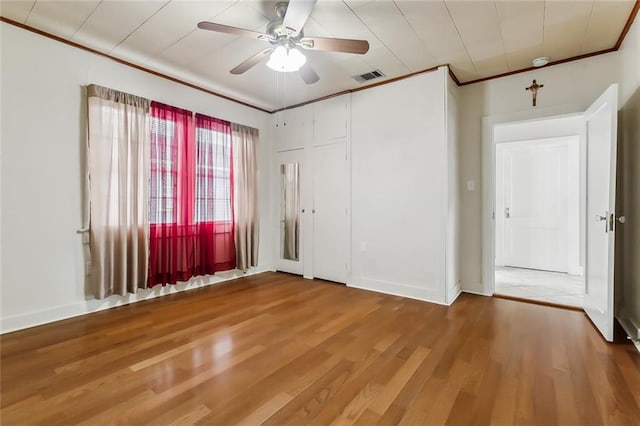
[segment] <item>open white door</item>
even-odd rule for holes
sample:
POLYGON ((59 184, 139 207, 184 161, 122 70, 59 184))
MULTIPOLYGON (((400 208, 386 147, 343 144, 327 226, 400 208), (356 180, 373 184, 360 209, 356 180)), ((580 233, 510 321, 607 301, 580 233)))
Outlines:
POLYGON ((595 101, 585 114, 587 141, 587 196, 586 269, 585 273, 586 289, 584 299, 584 310, 606 340, 613 341, 614 325, 614 278, 615 200, 617 125, 617 108, 618 86, 614 83, 595 101))

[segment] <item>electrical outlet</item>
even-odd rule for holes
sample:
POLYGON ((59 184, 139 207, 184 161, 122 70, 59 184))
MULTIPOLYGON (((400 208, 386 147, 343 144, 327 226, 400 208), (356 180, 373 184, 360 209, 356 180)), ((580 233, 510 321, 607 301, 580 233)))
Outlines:
POLYGON ((85 267, 85 271, 86 275, 91 275, 92 271, 92 263, 90 262, 86 262, 85 267))
POLYGON ((368 244, 365 240, 365 242, 360 242, 360 250, 362 253, 366 253, 368 250, 368 244))
POLYGON ((475 189, 475 181, 473 180, 468 180, 467 183, 467 191, 474 191, 475 189))

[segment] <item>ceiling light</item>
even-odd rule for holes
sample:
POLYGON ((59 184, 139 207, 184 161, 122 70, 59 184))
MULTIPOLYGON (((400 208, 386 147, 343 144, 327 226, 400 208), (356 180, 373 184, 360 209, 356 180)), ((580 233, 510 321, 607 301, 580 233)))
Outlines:
POLYGON ((297 48, 288 48, 284 46, 278 46, 270 56, 267 66, 272 69, 279 72, 288 72, 297 71, 306 63, 306 58, 297 48))
POLYGON ((536 67, 541 67, 547 65, 549 62, 549 58, 547 57, 538 57, 540 58, 535 58, 532 62, 533 66, 536 67))

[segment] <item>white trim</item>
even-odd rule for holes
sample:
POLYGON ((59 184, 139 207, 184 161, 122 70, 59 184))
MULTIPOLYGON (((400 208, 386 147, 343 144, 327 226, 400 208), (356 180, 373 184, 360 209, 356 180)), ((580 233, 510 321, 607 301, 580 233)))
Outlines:
POLYGON ((493 216, 495 208, 495 155, 494 126, 501 124, 512 124, 552 119, 565 118, 583 115, 585 111, 581 111, 579 106, 568 105, 564 106, 528 110, 498 115, 486 116, 482 118, 482 232, 482 289, 479 294, 487 295, 495 293, 495 221, 493 216))
POLYGON ((0 319, 0 334, 6 333, 49 323, 57 321, 134 303, 176 293, 217 284, 239 278, 275 270, 270 266, 265 265, 257 268, 252 268, 245 273, 238 270, 223 272, 214 276, 197 277, 187 282, 163 287, 158 285, 152 289, 141 290, 136 293, 125 296, 113 296, 103 299, 91 299, 66 305, 62 305, 46 309, 12 316, 0 319))
MULTIPOLYGON (((346 286, 360 289, 409 298, 437 304, 447 306, 451 304, 443 302, 442 292, 435 289, 429 289, 408 284, 395 283, 367 278, 360 278, 355 282, 348 282, 346 286)), ((444 289, 444 285, 442 285, 441 289, 444 289)))
POLYGON ((457 290, 456 291, 455 295, 451 298, 450 298, 446 304, 448 306, 450 306, 455 302, 462 292, 462 291, 459 285, 458 285, 453 288, 453 289, 457 290))

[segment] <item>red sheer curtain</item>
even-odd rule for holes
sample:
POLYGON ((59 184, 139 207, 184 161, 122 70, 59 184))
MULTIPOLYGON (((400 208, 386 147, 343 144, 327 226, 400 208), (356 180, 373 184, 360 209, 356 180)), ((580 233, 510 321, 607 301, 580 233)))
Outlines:
MULTIPOLYGON (((228 243, 224 237, 218 237, 216 232, 229 227, 229 233, 233 237, 233 223, 217 223, 215 213, 209 213, 215 204, 200 203, 202 186, 211 191, 213 201, 220 190, 211 183, 219 170, 225 170, 223 149, 206 151, 207 145, 202 142, 202 132, 196 128, 192 112, 152 101, 150 110, 152 119, 150 196, 150 232, 148 285, 152 287, 157 284, 165 285, 187 280, 194 276, 209 274, 235 268, 235 247, 231 236, 231 247, 227 247, 228 243), (211 167, 211 173, 203 174, 203 167, 211 167), (233 250, 233 257, 227 254, 233 250)), ((214 133, 217 138, 224 139, 224 122, 217 120, 222 131, 214 133), (223 133, 219 138, 217 133, 223 133)), ((231 157, 229 136, 228 149, 228 162, 231 157)), ((232 185, 231 172, 227 184, 232 185)), ((228 134, 231 125, 227 122, 228 134)))
POLYGON ((215 271, 234 269, 236 265, 236 252, 234 239, 233 204, 233 169, 231 139, 231 123, 196 113, 196 137, 195 210, 195 224, 200 241, 197 264, 204 275, 215 271))

